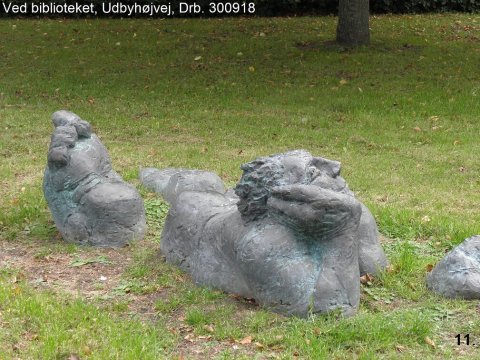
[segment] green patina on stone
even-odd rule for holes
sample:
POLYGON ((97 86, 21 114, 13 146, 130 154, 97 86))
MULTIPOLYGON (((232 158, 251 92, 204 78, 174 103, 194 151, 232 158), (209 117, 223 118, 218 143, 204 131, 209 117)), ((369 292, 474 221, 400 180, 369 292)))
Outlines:
POLYGON ((66 241, 86 245, 109 247, 125 246, 129 241, 142 238, 145 230, 145 213, 143 201, 135 188, 123 181, 121 177, 111 168, 111 162, 106 149, 95 134, 91 133, 90 124, 71 112, 63 110, 53 113, 52 120, 55 126, 48 154, 48 163, 44 173, 43 190, 57 228, 66 241))
POLYGON ((358 308, 360 296, 359 274, 374 273, 388 265, 379 241, 376 224, 369 210, 355 198, 340 174, 340 163, 313 156, 303 149, 257 159, 242 166, 243 175, 235 189, 225 190, 222 181, 213 173, 196 170, 147 168, 141 171, 141 180, 144 185, 164 196, 171 205, 161 238, 161 250, 168 262, 175 264, 190 274, 196 283, 210 286, 254 299, 262 305, 274 311, 288 315, 306 316, 310 313, 323 313, 339 309, 346 315, 353 315, 358 308))

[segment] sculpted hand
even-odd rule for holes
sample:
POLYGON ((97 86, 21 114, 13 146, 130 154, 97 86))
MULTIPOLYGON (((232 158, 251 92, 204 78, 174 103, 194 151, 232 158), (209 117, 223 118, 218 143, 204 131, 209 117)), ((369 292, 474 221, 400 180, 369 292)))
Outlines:
POLYGON ((272 211, 275 217, 281 222, 298 230, 317 235, 330 236, 344 230, 349 226, 357 226, 361 215, 361 204, 352 196, 331 190, 324 189, 313 185, 303 185, 295 184, 291 185, 279 186, 272 189, 271 196, 268 200, 267 205, 272 211))

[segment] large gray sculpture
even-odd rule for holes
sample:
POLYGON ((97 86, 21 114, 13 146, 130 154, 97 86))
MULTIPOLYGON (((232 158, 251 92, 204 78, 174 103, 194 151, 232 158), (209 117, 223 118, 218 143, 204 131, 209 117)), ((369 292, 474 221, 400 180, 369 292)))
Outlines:
POLYGON ((441 260, 427 276, 427 287, 439 294, 449 298, 480 299, 480 236, 477 235, 469 238, 453 249, 441 260))
POLYGON ((52 120, 55 126, 48 154, 48 162, 44 175, 43 190, 56 225, 62 236, 66 241, 79 244, 108 247, 124 246, 129 241, 143 237, 145 226, 145 212, 142 198, 132 186, 124 182, 120 176, 111 168, 111 164, 107 151, 96 135, 91 132, 90 124, 73 113, 64 110, 53 113, 52 120))
POLYGON ((141 171, 141 182, 164 196, 171 204, 161 239, 161 250, 168 260, 190 273, 195 282, 251 298, 274 311, 289 315, 305 316, 311 313, 322 313, 339 309, 346 315, 354 314, 358 308, 360 293, 359 273, 374 273, 388 264, 378 240, 376 224, 370 212, 355 198, 340 174, 340 163, 312 156, 307 151, 299 150, 255 160, 242 166, 243 176, 234 191, 225 191, 221 180, 213 173, 175 169, 160 170, 148 168, 141 171))

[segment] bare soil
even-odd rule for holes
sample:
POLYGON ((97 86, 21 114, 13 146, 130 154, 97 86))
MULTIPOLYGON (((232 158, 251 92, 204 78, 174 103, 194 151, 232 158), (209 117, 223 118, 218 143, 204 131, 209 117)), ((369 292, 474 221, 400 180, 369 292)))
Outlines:
MULTIPOLYGON (((126 247, 117 249, 105 248, 77 248, 74 253, 52 250, 47 245, 30 242, 15 242, 0 240, 0 268, 6 268, 15 269, 16 275, 12 281, 19 281, 24 280, 34 287, 40 290, 49 290, 59 294, 66 293, 85 300, 103 303, 107 308, 113 299, 120 300, 129 307, 122 313, 126 316, 134 316, 141 321, 155 323, 161 315, 155 310, 155 302, 168 296, 168 289, 162 289, 144 294, 139 294, 125 290, 121 297, 115 297, 115 290, 122 287, 122 274, 132 262, 132 248, 126 247)), ((176 335, 181 339, 172 351, 175 359, 201 359, 212 358, 226 350, 233 350, 235 354, 260 359, 279 358, 276 349, 267 349, 253 339, 236 339, 216 340, 213 335, 199 335, 195 334, 194 328, 185 323, 185 314, 180 310, 168 315, 166 321, 169 331, 176 335)), ((226 300, 234 302, 239 306, 238 316, 242 316, 247 311, 251 311, 258 306, 249 299, 240 299, 232 295, 226 300)), ((152 247, 152 251, 156 244, 143 241, 134 246, 152 247)), ((157 261, 163 261, 159 255, 157 261)))

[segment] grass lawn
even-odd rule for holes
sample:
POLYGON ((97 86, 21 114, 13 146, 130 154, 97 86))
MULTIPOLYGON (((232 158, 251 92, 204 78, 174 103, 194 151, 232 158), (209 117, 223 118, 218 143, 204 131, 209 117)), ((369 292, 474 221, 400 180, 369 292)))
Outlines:
POLYGON ((480 233, 480 173, 478 157, 480 146, 480 15, 378 16, 371 19, 372 45, 351 51, 332 44, 337 19, 329 17, 251 19, 85 20, 0 20, 0 359, 191 359, 275 359, 480 358, 477 347, 457 344, 456 334, 480 340, 479 301, 448 301, 427 292, 424 281, 427 269, 464 238, 480 233), (253 302, 193 285, 187 276, 164 262, 157 249, 167 204, 137 184, 139 166, 199 168, 216 172, 231 187, 241 175, 239 165, 257 157, 299 148, 343 163, 343 175, 358 198, 368 206, 377 219, 392 269, 362 287, 361 309, 355 318, 338 319, 333 315, 306 319, 286 318, 258 308, 253 302), (90 122, 110 153, 114 169, 139 188, 146 201, 149 228, 146 239, 118 251, 81 248, 63 243, 54 226, 40 187, 52 128, 51 112, 67 108, 90 122))

